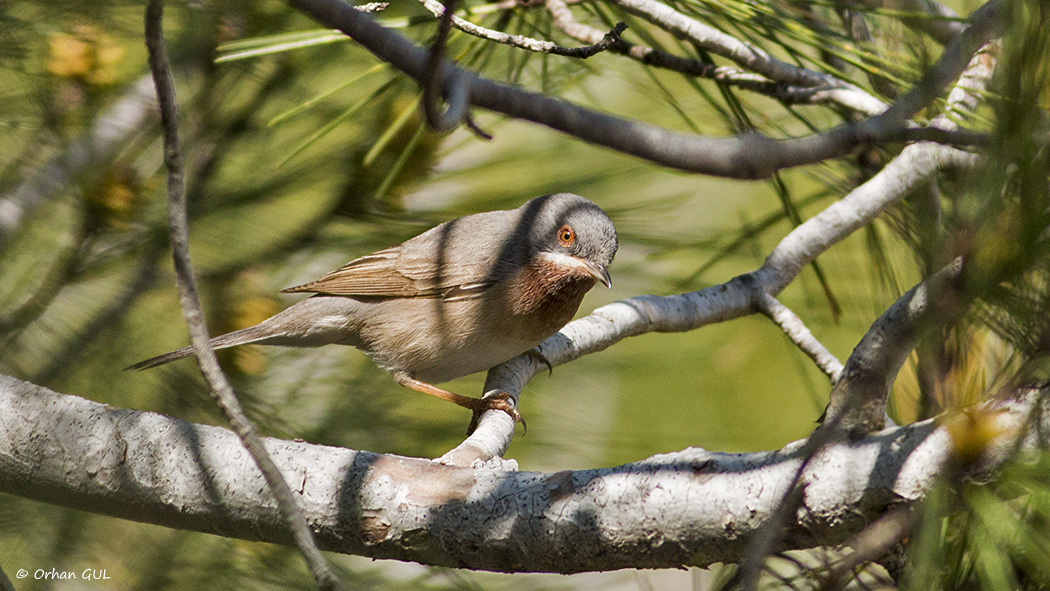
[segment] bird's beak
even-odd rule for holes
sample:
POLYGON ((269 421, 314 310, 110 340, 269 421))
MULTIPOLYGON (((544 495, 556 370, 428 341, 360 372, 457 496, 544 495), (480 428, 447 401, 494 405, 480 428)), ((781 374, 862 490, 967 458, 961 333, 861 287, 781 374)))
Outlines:
POLYGON ((585 261, 585 267, 589 273, 608 288, 612 288, 612 284, 610 276, 606 268, 591 261, 585 261))

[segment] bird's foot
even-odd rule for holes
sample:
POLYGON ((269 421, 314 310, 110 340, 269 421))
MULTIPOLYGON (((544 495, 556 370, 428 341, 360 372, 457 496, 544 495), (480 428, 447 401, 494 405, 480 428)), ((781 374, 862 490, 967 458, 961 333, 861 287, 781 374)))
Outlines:
POLYGON ((515 423, 521 423, 523 427, 523 436, 527 429, 527 425, 521 414, 517 409, 513 397, 507 392, 501 390, 497 390, 477 400, 477 404, 473 408, 473 414, 467 432, 468 437, 476 430, 480 418, 483 413, 489 410, 499 410, 508 414, 515 423))
POLYGON ((549 377, 553 372, 553 367, 549 360, 544 356, 539 347, 537 347, 526 352, 526 354, 547 367, 549 371, 549 377))

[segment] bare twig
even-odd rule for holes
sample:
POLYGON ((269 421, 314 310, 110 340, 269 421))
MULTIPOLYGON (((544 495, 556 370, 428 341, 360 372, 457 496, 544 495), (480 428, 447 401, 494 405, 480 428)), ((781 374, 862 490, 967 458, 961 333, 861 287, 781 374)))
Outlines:
MULTIPOLYGON (((587 41, 588 46, 575 48, 561 46, 553 42, 520 35, 507 33, 483 27, 452 13, 451 24, 461 31, 480 38, 530 51, 577 58, 586 59, 607 49, 619 39, 619 35, 626 29, 626 25, 620 22, 610 33, 599 34, 598 38, 592 41, 587 41)), ((420 0, 424 7, 439 18, 444 19, 446 12, 445 6, 437 0, 420 0)))
POLYGON ((451 27, 455 0, 445 0, 443 13, 440 18, 438 32, 432 44, 427 66, 427 73, 422 85, 423 89, 422 99, 424 112, 428 126, 437 131, 448 131, 459 125, 469 108, 469 87, 460 81, 457 75, 449 76, 448 83, 444 85, 449 97, 448 110, 442 111, 439 104, 442 94, 442 81, 446 79, 443 74, 445 48, 451 27))
MULTIPOLYGON (((925 140, 949 143, 982 143, 988 141, 986 136, 928 128, 912 128, 908 119, 931 102, 963 68, 969 56, 964 53, 972 47, 973 51, 993 33, 994 11, 986 8, 976 12, 973 25, 960 35, 920 84, 882 114, 857 123, 846 124, 815 135, 794 139, 778 140, 752 132, 728 138, 712 138, 672 132, 659 127, 595 112, 555 98, 494 82, 448 64, 444 69, 446 78, 462 71, 463 83, 470 85, 470 101, 474 105, 552 127, 588 141, 641 157, 663 165, 690 171, 737 178, 763 178, 783 168, 819 162, 845 155, 860 145, 872 142, 925 140)), ((428 52, 338 0, 288 0, 292 6, 307 13, 326 26, 339 29, 356 40, 374 54, 417 80, 425 80, 428 52)))
POLYGON ((168 216, 179 297, 200 368, 216 400, 242 443, 263 475, 281 510, 282 517, 320 588, 327 590, 343 589, 342 584, 329 568, 315 542, 302 510, 279 469, 270 457, 262 441, 245 415, 210 346, 208 334, 200 306, 189 256, 183 163, 176 96, 163 35, 163 0, 150 0, 145 15, 145 34, 149 64, 159 100, 164 143, 164 159, 168 172, 168 216))
POLYGON ((768 293, 762 293, 756 304, 760 311, 774 321, 799 348, 810 357, 833 383, 837 382, 843 368, 843 364, 817 340, 799 317, 786 306, 768 293))

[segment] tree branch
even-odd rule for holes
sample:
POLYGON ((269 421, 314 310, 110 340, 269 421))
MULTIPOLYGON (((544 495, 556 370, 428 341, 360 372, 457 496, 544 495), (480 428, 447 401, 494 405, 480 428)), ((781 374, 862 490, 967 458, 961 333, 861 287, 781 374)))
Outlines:
MULTIPOLYGON (((775 452, 724 454, 692 448, 613 468, 544 473, 449 467, 432 461, 269 439, 264 444, 295 491, 321 546, 332 551, 456 567, 510 572, 539 571, 564 573, 623 568, 658 568, 740 561, 750 535, 776 510, 802 460, 802 441, 775 452)), ((113 408, 0 375, 0 491, 116 517, 232 537, 289 544, 291 537, 261 474, 234 434, 222 428, 193 424, 152 413, 113 408)), ((840 544, 891 506, 921 499, 952 453, 950 434, 932 420, 887 430, 859 442, 832 442, 813 457, 802 477, 805 511, 792 513, 778 550, 840 544)), ((1016 401, 999 403, 992 418, 1003 435, 971 468, 985 474, 1013 451, 1011 444, 1039 399, 1037 392, 1023 392, 1016 401)), ((1032 427, 1026 450, 1045 442, 1049 429, 1032 427)))
MULTIPOLYGON (((445 83, 468 84, 470 101, 474 105, 545 125, 588 141, 682 170, 738 178, 763 178, 783 168, 819 162, 847 154, 860 145, 872 142, 924 140, 963 143, 986 141, 985 136, 927 128, 912 128, 907 120, 931 102, 962 69, 970 56, 964 53, 973 46, 973 51, 993 33, 994 11, 987 7, 975 12, 974 23, 947 48, 944 55, 921 82, 884 113, 860 122, 843 125, 821 133, 801 138, 778 140, 753 132, 729 138, 710 138, 677 133, 655 126, 594 112, 561 100, 491 81, 447 63, 444 69, 445 83)), ((290 5, 309 14, 323 25, 341 30, 383 60, 421 83, 425 78, 428 53, 395 32, 385 29, 368 16, 337 0, 289 0, 290 5)))
MULTIPOLYGON (((609 47, 610 52, 621 54, 647 65, 678 72, 686 75, 705 78, 746 90, 770 96, 786 104, 806 104, 810 105, 835 104, 852 109, 857 105, 849 98, 853 91, 843 88, 795 86, 770 80, 763 76, 731 67, 712 64, 676 55, 646 46, 631 44, 621 39, 609 47)), ((584 43, 596 44, 601 42, 606 35, 599 30, 576 21, 567 3, 562 0, 546 0, 545 5, 551 16, 553 24, 566 35, 584 43)))
POLYGON ((849 357, 840 379, 832 390, 825 420, 831 421, 842 415, 841 426, 857 438, 881 429, 885 423, 887 401, 897 374, 914 348, 917 336, 921 331, 957 320, 967 306, 957 299, 951 286, 962 275, 963 261, 958 259, 946 268, 901 296, 872 326, 849 357), (929 317, 934 309, 942 313, 935 319, 929 317))

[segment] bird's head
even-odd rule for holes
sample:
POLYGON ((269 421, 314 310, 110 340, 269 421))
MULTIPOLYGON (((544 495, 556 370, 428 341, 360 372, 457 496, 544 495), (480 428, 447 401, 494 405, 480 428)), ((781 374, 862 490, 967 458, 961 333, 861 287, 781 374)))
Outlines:
POLYGON ((608 268, 618 248, 618 238, 613 222, 604 211, 588 199, 570 193, 558 193, 533 199, 522 206, 525 216, 533 221, 528 225, 529 241, 533 256, 538 256, 560 266, 582 270, 607 286, 612 287, 608 268))

